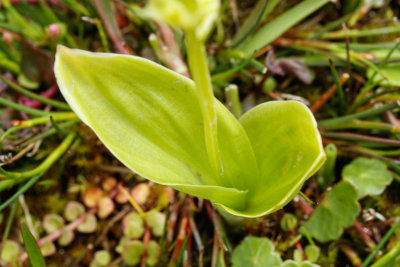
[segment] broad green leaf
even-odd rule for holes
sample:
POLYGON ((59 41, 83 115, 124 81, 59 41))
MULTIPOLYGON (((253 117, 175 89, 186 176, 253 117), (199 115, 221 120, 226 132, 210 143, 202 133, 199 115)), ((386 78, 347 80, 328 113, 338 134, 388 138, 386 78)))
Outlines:
POLYGON ((248 205, 248 214, 270 213, 281 208, 297 194, 306 180, 322 165, 325 159, 324 151, 320 137, 316 127, 316 123, 311 113, 304 105, 299 102, 293 101, 272 101, 260 105, 252 109, 241 117, 240 121, 246 131, 254 150, 260 172, 264 182, 260 183, 253 179, 253 186, 249 188, 248 205))
POLYGON ((343 181, 338 184, 330 191, 326 195, 324 199, 304 226, 307 232, 313 237, 322 242, 325 242, 339 238, 343 232, 343 229, 352 225, 359 212, 359 205, 357 201, 357 192, 354 186, 349 181, 343 181))
POLYGON ((252 53, 253 51, 258 50, 267 45, 280 36, 289 29, 293 26, 298 23, 303 19, 323 6, 329 2, 329 0, 305 0, 303 1, 281 15, 279 17, 268 23, 259 30, 250 38, 249 38, 243 43, 239 47, 239 49, 245 52, 252 53))
POLYGON ((27 252, 28 255, 32 266, 39 267, 45 267, 46 265, 40 250, 34 238, 25 224, 23 224, 21 228, 22 234, 27 252))
POLYGON ((299 262, 291 260, 287 260, 282 264, 278 267, 319 267, 319 265, 311 263, 310 261, 303 261, 299 262))
POLYGON ((367 76, 369 79, 373 78, 373 81, 376 82, 380 81, 381 86, 382 85, 388 86, 399 87, 400 85, 400 63, 390 63, 392 64, 388 64, 383 67, 378 67, 380 71, 380 73, 376 73, 376 71, 371 68, 370 67, 367 71, 367 76))
POLYGON ((368 158, 360 157, 355 159, 349 164, 344 167, 342 174, 343 179, 347 180, 351 182, 355 185, 358 190, 359 199, 369 195, 378 195, 382 193, 387 185, 389 185, 392 181, 392 176, 385 163, 378 159, 372 158, 368 158))
POLYGON ((280 266, 282 262, 281 258, 278 252, 276 252, 273 244, 268 238, 260 237, 253 237, 249 236, 244 239, 233 251, 231 257, 232 267, 240 267, 244 266, 248 267, 269 266, 280 266))
POLYGON ((218 129, 218 141, 224 172, 223 177, 216 177, 210 165, 205 144, 203 121, 193 81, 148 60, 132 56, 87 52, 59 47, 55 65, 55 72, 60 89, 70 106, 85 123, 91 127, 111 152, 127 166, 142 176, 161 184, 167 185, 183 192, 211 200, 218 207, 235 215, 253 217, 272 212, 280 208, 296 195, 304 181, 314 173, 324 161, 325 156, 315 121, 310 112, 304 105, 293 101, 279 101, 267 103, 253 109, 243 116, 239 122, 216 98, 218 129))
POLYGON ((259 177, 258 170, 253 152, 245 132, 239 123, 221 103, 217 101, 217 106, 219 133, 219 141, 225 173, 223 184, 217 184, 217 179, 213 174, 206 151, 202 117, 193 82, 186 78, 150 61, 139 57, 110 54, 92 53, 59 47, 55 65, 55 72, 60 89, 71 107, 83 121, 93 129, 105 145, 127 166, 142 176, 161 184, 167 185, 184 192, 213 201, 233 209, 244 210, 247 189, 252 181, 243 178, 252 176, 255 181, 259 177))

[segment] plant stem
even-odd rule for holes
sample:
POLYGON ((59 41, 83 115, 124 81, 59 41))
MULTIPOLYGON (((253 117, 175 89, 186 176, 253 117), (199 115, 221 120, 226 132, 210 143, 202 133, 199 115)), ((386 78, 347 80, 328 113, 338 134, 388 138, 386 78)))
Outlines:
MULTIPOLYGON (((23 147, 31 143, 35 142, 39 140, 44 139, 58 132, 58 130, 54 128, 52 128, 48 130, 48 131, 33 137, 32 138, 27 140, 21 144, 21 147, 23 147)), ((60 124, 57 126, 62 129, 65 129, 78 123, 81 122, 80 119, 76 118, 60 124)))
MULTIPOLYGON (((8 129, 4 134, 0 136, 0 141, 4 140, 7 136, 16 131, 20 129, 26 128, 45 123, 50 122, 50 116, 43 116, 45 117, 34 118, 29 120, 21 121, 17 121, 17 125, 14 126, 8 129)), ((54 114, 52 117, 53 121, 57 121, 68 120, 77 118, 74 112, 61 112, 57 114, 54 114)))
POLYGON ((66 151, 72 143, 76 136, 76 132, 71 132, 55 150, 37 167, 29 171, 23 172, 10 172, 6 171, 0 167, 0 174, 4 177, 8 178, 13 182, 9 185, 12 186, 16 182, 41 174, 47 171, 66 151))
POLYGON ((333 63, 331 58, 329 58, 330 67, 332 75, 333 78, 335 83, 339 98, 341 107, 344 107, 346 104, 345 97, 344 99, 344 94, 343 90, 342 85, 340 82, 336 69, 333 63))
POLYGON ((204 123, 205 141, 208 154, 211 166, 219 178, 223 175, 223 170, 218 143, 217 120, 217 116, 211 81, 207 61, 205 48, 203 42, 197 39, 194 31, 186 31, 187 40, 189 67, 197 89, 197 93, 204 123))
POLYGON ((19 93, 20 93, 30 98, 41 102, 48 105, 58 108, 66 110, 70 110, 70 107, 65 103, 51 99, 41 96, 30 91, 26 89, 11 81, 2 75, 0 75, 0 79, 8 85, 13 89, 19 93))
POLYGON ((240 102, 239 95, 238 87, 234 84, 230 84, 229 86, 225 88, 225 93, 229 108, 230 108, 232 113, 234 114, 236 118, 240 118, 242 114, 242 107, 240 102))
MULTIPOLYGON (((367 257, 362 264, 361 267, 366 267, 370 264, 374 257, 379 251, 386 243, 390 237, 394 232, 400 225, 400 219, 398 219, 396 223, 394 223, 387 233, 384 236, 378 244, 374 249, 367 257)), ((398 253, 400 249, 399 247, 400 242, 397 246, 397 247, 398 253)), ((380 264, 378 265, 375 264, 375 266, 386 266, 380 264)), ((381 258, 383 259, 386 255, 381 258)))
POLYGON ((363 37, 370 36, 387 34, 391 34, 400 32, 400 26, 394 26, 392 27, 386 27, 373 29, 361 30, 356 29, 348 30, 347 29, 347 34, 344 30, 340 30, 335 32, 329 32, 321 35, 321 39, 342 39, 346 37, 346 34, 351 38, 356 37, 363 37))
MULTIPOLYGON (((337 85, 336 83, 330 87, 320 98, 318 101, 313 104, 310 108, 310 110, 314 113, 322 107, 332 96, 336 91, 337 89, 337 85)), ((350 78, 349 74, 345 73, 343 74, 342 74, 338 81, 339 84, 342 85, 350 78)))
POLYGON ((352 129, 359 129, 372 130, 376 130, 383 131, 391 133, 400 133, 400 127, 387 123, 374 121, 354 120, 343 124, 335 125, 329 127, 323 128, 326 130, 331 130, 352 129))
POLYGON ((400 257, 400 243, 397 243, 394 248, 389 251, 388 253, 383 256, 370 267, 379 267, 394 266, 391 264, 395 264, 400 262, 400 261, 398 258, 399 255, 400 257))
POLYGON ((254 54, 253 54, 249 56, 241 63, 241 64, 230 69, 226 71, 225 71, 212 75, 212 81, 221 80, 227 78, 232 75, 240 71, 246 67, 253 59, 254 54))
POLYGON ((390 139, 372 136, 364 135, 348 132, 323 132, 322 135, 323 137, 327 138, 344 140, 355 141, 370 142, 388 145, 393 146, 400 146, 400 140, 390 139))
POLYGON ((17 209, 18 205, 19 205, 18 201, 14 201, 13 206, 12 206, 8 216, 5 228, 3 232, 2 243, 2 247, 4 247, 4 244, 8 237, 12 226, 13 224, 14 219, 17 209))
POLYGON ((360 266, 361 262, 361 260, 359 257, 357 252, 349 246, 345 244, 340 244, 338 245, 340 249, 347 257, 351 262, 353 266, 360 266))
POLYGON ((323 128, 328 128, 332 127, 349 122, 355 119, 359 119, 363 118, 380 114, 386 111, 394 109, 400 106, 400 102, 393 102, 378 108, 372 108, 365 111, 349 115, 336 118, 323 120, 318 122, 318 125, 323 128))
POLYGON ((12 108, 21 112, 24 112, 33 116, 39 116, 37 117, 46 116, 50 114, 51 113, 40 110, 31 108, 18 104, 14 102, 1 97, 0 98, 0 105, 6 106, 12 108))
MULTIPOLYGON (((41 176, 42 178, 42 174, 41 174, 32 178, 25 184, 13 195, 3 203, 0 206, 0 211, 4 210, 7 207, 15 200, 21 195, 27 191, 41 176)), ((15 205, 17 202, 14 203, 14 204, 15 205)))

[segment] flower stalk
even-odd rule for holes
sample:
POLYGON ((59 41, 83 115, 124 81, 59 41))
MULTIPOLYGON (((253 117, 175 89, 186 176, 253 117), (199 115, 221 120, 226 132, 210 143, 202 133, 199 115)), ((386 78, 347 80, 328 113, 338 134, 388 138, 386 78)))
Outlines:
POLYGON ((217 117, 214 98, 213 91, 209 69, 208 67, 204 42, 198 39, 194 31, 190 30, 186 32, 189 68, 197 89, 197 95, 201 109, 204 123, 205 142, 210 162, 214 172, 221 178, 223 175, 223 168, 221 160, 218 142, 217 121, 217 117))

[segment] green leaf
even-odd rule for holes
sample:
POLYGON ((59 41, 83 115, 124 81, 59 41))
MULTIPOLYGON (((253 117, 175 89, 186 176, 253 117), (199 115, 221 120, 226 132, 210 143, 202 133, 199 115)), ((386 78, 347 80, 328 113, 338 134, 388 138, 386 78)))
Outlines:
POLYGON ((319 267, 319 265, 311 263, 310 261, 305 261, 299 262, 291 260, 287 260, 282 264, 278 267, 319 267))
POLYGON ((45 267, 46 265, 40 250, 36 242, 36 241, 30 232, 26 225, 23 224, 21 228, 22 234, 27 252, 32 266, 39 267, 45 267))
POLYGON ((21 249, 18 243, 12 240, 6 240, 3 244, 1 251, 0 258, 3 261, 13 263, 11 262, 16 262, 16 260, 21 253, 21 249))
POLYGON ((159 237, 163 235, 164 231, 166 218, 164 213, 156 211, 157 210, 152 210, 146 214, 145 220, 147 225, 151 228, 153 235, 157 236, 159 237))
POLYGON ((357 201, 357 192, 354 186, 349 181, 343 181, 338 184, 330 191, 326 195, 311 217, 304 226, 309 235, 322 242, 325 242, 339 238, 343 232, 343 229, 352 225, 359 212, 359 205, 357 201))
POLYGON ((305 0, 295 6, 264 26, 259 30, 250 38, 249 38, 239 47, 242 51, 250 53, 263 47, 267 45, 280 36, 289 29, 296 24, 306 17, 320 8, 324 5, 330 1, 328 0, 305 0))
POLYGON ((280 266, 282 262, 281 258, 278 252, 275 251, 273 243, 267 238, 253 237, 250 236, 245 238, 233 251, 231 257, 232 267, 240 267, 244 266, 248 267, 269 266, 280 266))
POLYGON ((253 109, 243 116, 240 122, 215 98, 218 124, 218 141, 224 172, 223 177, 216 177, 209 160, 205 143, 203 120, 193 81, 148 60, 133 56, 87 52, 79 50, 72 50, 59 46, 56 58, 55 69, 58 84, 64 96, 71 107, 83 121, 92 128, 101 140, 122 163, 142 176, 153 181, 199 197, 211 200, 217 207, 239 216, 253 217, 272 212, 280 208, 296 195, 304 181, 314 173, 324 161, 325 156, 315 121, 310 111, 302 104, 292 101, 283 102, 279 101, 267 103, 253 109))
MULTIPOLYGON (((142 176, 159 183, 196 196, 206 198, 230 207, 243 209, 246 195, 245 186, 242 179, 235 181, 233 187, 230 183, 232 178, 222 185, 217 184, 207 156, 201 113, 192 81, 143 58, 111 54, 96 54, 59 47, 55 70, 58 83, 65 98, 80 118, 93 129, 105 145, 126 165, 142 176)), ((240 125, 223 105, 218 102, 219 127, 220 131, 222 156, 229 156, 227 164, 235 163, 242 168, 226 168, 226 176, 231 175, 238 177, 258 176, 256 163, 246 136, 240 125)))
POLYGON ((358 190, 359 199, 369 195, 371 196, 376 195, 380 195, 384 190, 386 186, 392 182, 392 176, 385 163, 378 159, 374 158, 368 158, 360 157, 355 159, 349 164, 344 167, 342 174, 343 179, 347 180, 351 182, 355 185, 358 190))
POLYGON ((380 81, 381 86, 382 85, 394 87, 399 87, 400 85, 400 74, 399 76, 400 68, 400 63, 392 63, 386 65, 382 67, 378 67, 380 71, 378 74, 374 69, 370 68, 367 71, 367 76, 369 79, 373 78, 373 81, 376 82, 380 81))
POLYGON ((135 241, 130 241, 124 245, 122 255, 122 257, 124 261, 127 265, 135 265, 139 263, 140 259, 144 252, 144 248, 143 243, 137 240, 133 240, 135 241))
POLYGON ((291 200, 299 191, 305 181, 324 163, 325 155, 319 134, 316 128, 316 123, 311 112, 304 105, 299 102, 293 101, 272 101, 260 105, 254 108, 241 117, 240 121, 246 131, 252 145, 262 177, 264 178, 263 183, 259 183, 256 179, 252 179, 252 185, 249 189, 248 207, 247 214, 251 214, 270 213, 281 208, 291 200))

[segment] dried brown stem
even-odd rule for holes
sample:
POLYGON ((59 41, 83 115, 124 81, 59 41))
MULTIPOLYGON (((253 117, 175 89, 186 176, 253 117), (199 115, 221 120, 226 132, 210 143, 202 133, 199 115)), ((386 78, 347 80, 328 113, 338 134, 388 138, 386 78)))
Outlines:
MULTIPOLYGON (((334 83, 321 97, 321 98, 310 107, 310 110, 314 113, 322 107, 333 95, 336 92, 337 88, 335 84, 334 83)), ((343 73, 339 79, 339 82, 342 86, 349 78, 349 76, 346 72, 344 75, 343 73)))

